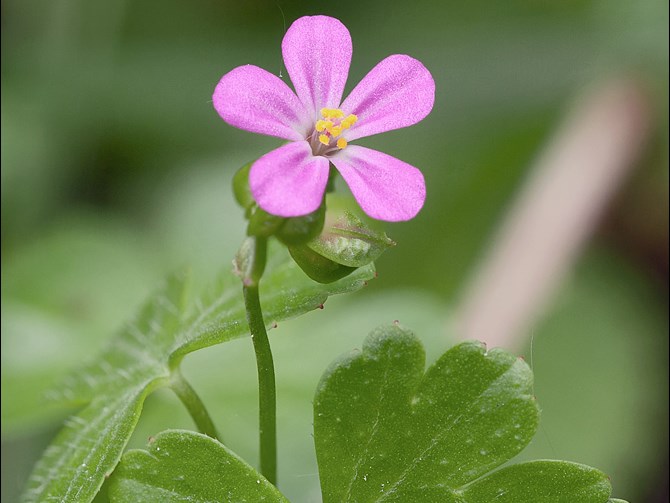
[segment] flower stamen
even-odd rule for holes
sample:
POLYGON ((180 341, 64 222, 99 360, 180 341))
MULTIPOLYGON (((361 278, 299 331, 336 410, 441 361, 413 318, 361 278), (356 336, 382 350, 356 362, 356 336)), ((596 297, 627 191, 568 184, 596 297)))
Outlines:
MULTIPOLYGON (((323 119, 317 120, 315 125, 315 129, 318 133, 322 133, 318 137, 319 142, 324 145, 329 146, 331 139, 336 139, 347 129, 357 122, 358 118, 355 114, 351 114, 345 117, 344 111, 340 109, 322 108, 320 112, 323 119)), ((336 143, 338 148, 343 150, 347 145, 347 141, 343 138, 339 138, 336 143)))
POLYGON ((335 119, 344 117, 344 112, 340 109, 322 108, 320 111, 322 116, 326 119, 335 119))
POLYGON ((333 122, 328 120, 318 120, 316 123, 315 129, 319 132, 323 132, 325 130, 333 127, 333 122))

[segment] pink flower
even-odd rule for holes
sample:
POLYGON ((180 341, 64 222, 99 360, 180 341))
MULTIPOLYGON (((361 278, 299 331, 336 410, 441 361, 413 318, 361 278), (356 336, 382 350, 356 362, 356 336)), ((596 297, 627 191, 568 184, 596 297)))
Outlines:
POLYGON ((405 55, 392 55, 378 63, 353 90, 345 100, 341 100, 351 61, 352 43, 348 30, 339 20, 325 16, 301 17, 290 26, 282 42, 283 60, 295 89, 295 94, 282 79, 258 67, 247 65, 235 68, 221 78, 213 94, 214 107, 224 121, 237 128, 285 139, 289 142, 261 157, 252 166, 249 177, 251 191, 259 206, 269 213, 284 217, 301 216, 315 211, 321 204, 328 179, 330 162, 340 172, 362 209, 373 218, 389 221, 410 220, 420 211, 426 198, 424 177, 418 169, 384 153, 349 143, 360 138, 412 125, 422 120, 431 111, 434 101, 435 84, 429 71, 417 60, 405 55))

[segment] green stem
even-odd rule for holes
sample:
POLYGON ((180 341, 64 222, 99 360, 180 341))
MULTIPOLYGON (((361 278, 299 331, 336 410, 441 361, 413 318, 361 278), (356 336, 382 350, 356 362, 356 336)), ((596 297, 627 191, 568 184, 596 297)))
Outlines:
POLYGON ((215 426, 202 401, 195 391, 177 369, 172 373, 170 385, 171 388, 182 402, 191 416, 198 430, 202 433, 214 439, 219 439, 215 426))
POLYGON ((267 238, 261 237, 254 237, 247 271, 243 278, 243 290, 247 319, 256 356, 259 386, 259 423, 260 445, 260 466, 261 472, 268 481, 276 486, 277 480, 277 451, 276 428, 276 396, 274 366, 272 354, 261 309, 258 284, 265 268, 267 248, 267 238))

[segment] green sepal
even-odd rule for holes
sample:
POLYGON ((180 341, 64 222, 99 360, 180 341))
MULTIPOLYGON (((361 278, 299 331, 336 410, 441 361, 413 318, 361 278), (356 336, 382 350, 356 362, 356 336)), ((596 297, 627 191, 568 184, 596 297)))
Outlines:
POLYGON ((336 263, 353 268, 364 266, 374 261, 386 250, 396 244, 381 229, 377 228, 378 224, 361 213, 353 199, 348 196, 329 194, 327 198, 328 209, 323 232, 317 237, 307 243, 307 247, 317 254, 336 263))
POLYGON ((304 272, 312 279, 320 283, 326 284, 331 283, 348 275, 357 269, 356 267, 350 267, 335 262, 313 251, 305 244, 289 246, 288 249, 293 259, 304 272))
POLYGON ((285 219, 285 223, 277 231, 276 236, 280 241, 288 246, 302 244, 310 241, 318 237, 321 233, 324 227, 326 212, 326 206, 323 202, 320 207, 315 211, 307 215, 285 219))
POLYGON ((317 210, 304 216, 287 218, 271 214, 259 207, 252 194, 249 183, 249 171, 254 162, 249 162, 240 168, 235 174, 232 181, 234 196, 237 202, 245 211, 245 218, 249 221, 247 229, 247 236, 269 237, 275 235, 282 242, 288 246, 304 243, 317 237, 323 229, 325 218, 325 206, 323 202, 317 210))
POLYGON ((248 211, 249 215, 249 221, 247 229, 247 235, 251 236, 264 237, 274 236, 287 246, 300 244, 312 240, 321 233, 324 225, 325 217, 325 205, 322 204, 321 207, 314 212, 304 216, 287 218, 282 217, 270 214, 256 205, 252 206, 248 211))
POLYGON ((265 237, 269 237, 276 234, 280 228, 284 225, 286 219, 282 217, 270 214, 258 206, 254 205, 250 210, 249 221, 247 229, 247 235, 252 236, 265 237))
POLYGON ((247 212, 255 205, 255 201, 251 192, 248 179, 249 179, 249 172, 253 162, 249 162, 241 167, 235 174, 232 181, 233 191, 235 199, 240 206, 247 212))
POLYGON ((329 283, 344 277, 360 267, 370 264, 387 249, 395 244, 382 230, 378 229, 376 223, 361 213, 352 197, 328 193, 326 197, 326 205, 322 205, 321 210, 327 207, 323 228, 320 234, 304 244, 288 243, 289 251, 295 261, 309 277, 320 283, 329 283))

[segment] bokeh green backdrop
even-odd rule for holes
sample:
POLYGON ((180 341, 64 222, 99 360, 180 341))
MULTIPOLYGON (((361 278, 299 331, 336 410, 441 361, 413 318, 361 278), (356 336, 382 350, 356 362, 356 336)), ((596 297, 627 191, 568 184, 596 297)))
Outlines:
MULTIPOLYGON (((168 271, 190 264, 199 285, 229 263, 244 234, 243 220, 230 195, 230 178, 237 167, 276 146, 279 141, 236 130, 223 123, 211 107, 211 92, 223 72, 249 62, 285 76, 279 43, 289 22, 305 14, 327 14, 340 18, 353 34, 354 54, 348 90, 378 61, 391 53, 407 53, 421 60, 432 72, 437 86, 435 109, 419 126, 371 138, 363 142, 422 168, 429 192, 424 210, 415 220, 387 228, 399 245, 378 261, 379 278, 360 294, 330 301, 326 309, 281 326, 272 334, 279 382, 280 486, 293 501, 318 501, 318 479, 311 444, 311 396, 321 371, 339 353, 358 345, 373 326, 398 319, 425 340, 432 358, 451 343, 447 328, 452 310, 530 165, 576 96, 593 83, 622 75, 638 79, 652 105, 653 127, 635 174, 615 201, 548 313, 533 331, 536 394, 543 409, 542 428, 524 457, 563 458, 595 465, 611 475, 616 495, 634 501, 667 501, 667 184, 668 4, 663 0, 391 1, 163 0, 2 0, 2 500, 15 501, 31 467, 68 412, 51 408, 41 398, 47 388, 102 345, 168 271)), ((192 355, 185 363, 185 372, 212 410, 228 444, 252 463, 256 461, 255 371, 248 339, 192 355)), ((192 427, 181 407, 167 392, 150 397, 132 446, 142 446, 149 435, 168 427, 192 427)))

